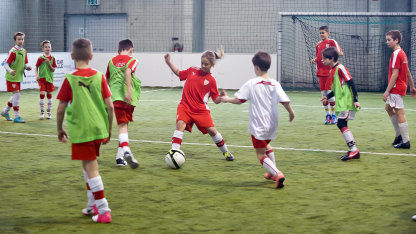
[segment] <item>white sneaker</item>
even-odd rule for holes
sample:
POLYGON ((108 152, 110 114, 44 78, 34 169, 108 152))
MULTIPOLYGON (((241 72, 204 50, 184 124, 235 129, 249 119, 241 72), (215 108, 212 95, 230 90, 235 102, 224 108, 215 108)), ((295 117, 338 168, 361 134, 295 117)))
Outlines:
POLYGON ((124 151, 124 158, 132 169, 134 169, 138 167, 139 165, 138 161, 134 158, 131 152, 126 151, 125 153, 124 151))
POLYGON ((416 216, 415 214, 412 218, 413 221, 416 221, 416 216))
POLYGON ((39 117, 41 120, 44 119, 44 115, 45 117, 44 112, 41 112, 40 117, 39 117))
POLYGON ((47 112, 47 119, 51 119, 52 117, 51 112, 47 112))

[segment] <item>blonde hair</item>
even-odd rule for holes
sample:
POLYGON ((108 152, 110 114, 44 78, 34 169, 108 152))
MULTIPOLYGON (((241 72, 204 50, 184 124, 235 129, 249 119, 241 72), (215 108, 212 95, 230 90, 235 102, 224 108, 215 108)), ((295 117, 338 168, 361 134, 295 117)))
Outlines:
POLYGON ((216 61, 217 60, 222 59, 224 57, 224 53, 223 46, 221 46, 219 50, 215 51, 211 51, 207 50, 208 51, 203 52, 201 57, 203 58, 207 58, 209 62, 213 65, 215 65, 216 61))
POLYGON ((45 40, 40 43, 40 44, 43 49, 44 45, 48 43, 50 44, 52 43, 48 40, 45 40))

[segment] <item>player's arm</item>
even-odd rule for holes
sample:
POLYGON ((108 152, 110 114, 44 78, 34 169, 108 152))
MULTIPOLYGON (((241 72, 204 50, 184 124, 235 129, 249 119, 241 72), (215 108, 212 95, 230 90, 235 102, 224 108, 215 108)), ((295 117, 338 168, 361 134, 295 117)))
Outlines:
POLYGON ((407 74, 407 80, 409 84, 410 88, 410 92, 413 97, 416 98, 416 88, 415 88, 412 76, 410 72, 410 69, 408 69, 407 74))
POLYGON ((353 100, 355 108, 361 108, 360 103, 358 101, 358 94, 353 79, 351 79, 345 82, 350 86, 350 87, 353 94, 353 100))
POLYGON ((34 71, 35 71, 36 80, 39 81, 40 79, 38 71, 38 68, 40 67, 36 66, 34 71))
POLYGON ((68 137, 67 134, 63 128, 63 122, 65 114, 65 110, 68 104, 68 102, 60 100, 57 110, 57 129, 58 137, 59 141, 64 142, 66 142, 68 137))
POLYGON ((281 103, 288 112, 289 114, 289 122, 293 121, 293 120, 295 116, 294 112, 290 104, 290 102, 281 102, 281 103))
POLYGON ((50 60, 48 59, 44 61, 44 63, 45 61, 49 69, 53 72, 55 71, 55 68, 50 64, 50 60))
POLYGON ((127 103, 131 104, 132 100, 132 95, 131 97, 132 92, 131 87, 132 76, 131 75, 132 71, 131 68, 127 68, 125 72, 125 78, 127 91, 124 99, 127 103))
POLYGON ((112 124, 113 120, 114 110, 113 103, 111 97, 109 97, 104 99, 104 102, 106 106, 106 110, 108 115, 109 125, 109 135, 107 139, 103 142, 103 144, 107 144, 110 140, 111 136, 112 124))
POLYGON ((383 100, 386 101, 388 96, 389 96, 391 90, 394 86, 395 85, 398 78, 399 70, 398 68, 394 68, 390 79, 390 82, 389 82, 385 92, 384 92, 383 96, 383 100))
POLYGON ((243 102, 239 99, 235 97, 233 98, 229 97, 226 91, 224 90, 222 90, 219 97, 220 98, 220 102, 227 103, 238 104, 242 104, 243 102))
POLYGON ((179 76, 179 69, 171 62, 170 58, 170 54, 168 53, 164 56, 166 64, 169 66, 173 73, 177 76, 179 76))

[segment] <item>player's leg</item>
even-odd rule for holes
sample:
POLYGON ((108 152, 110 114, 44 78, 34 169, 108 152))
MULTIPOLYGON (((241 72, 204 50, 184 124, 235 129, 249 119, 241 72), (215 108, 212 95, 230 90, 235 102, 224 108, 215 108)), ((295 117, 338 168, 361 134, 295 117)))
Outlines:
POLYGON ((52 117, 51 113, 52 105, 52 93, 48 91, 47 94, 47 119, 51 119, 52 117))
MULTIPOLYGON (((44 113, 45 97, 45 92, 42 88, 42 86, 40 86, 40 93, 39 97, 40 97, 39 101, 40 107, 40 117, 38 118, 43 119, 44 119, 44 113)), ((40 83, 39 85, 41 85, 40 83)))
POLYGON ((88 200, 86 208, 85 207, 82 211, 82 214, 86 216, 93 216, 98 214, 98 210, 96 204, 95 206, 95 201, 93 193, 92 193, 88 183, 88 175, 86 171, 84 170, 83 169, 84 179, 86 183, 87 191, 87 196, 88 200))
MULTIPOLYGON (((329 101, 327 100, 323 102, 322 101, 323 108, 324 106, 325 115, 325 119, 324 124, 331 124, 332 117, 331 114, 330 110, 329 101)), ((321 90, 321 93, 322 97, 326 97, 329 92, 328 90, 321 90)), ((321 78, 320 79, 321 81, 321 78)))
POLYGON ((409 149, 410 147, 410 140, 408 126, 407 120, 406 120, 404 108, 395 108, 395 112, 397 117, 400 133, 402 137, 402 142, 398 143, 399 144, 394 145, 394 148, 398 148, 409 149))
POLYGON ((14 95, 12 95, 8 101, 4 109, 1 113, 1 117, 2 116, 7 119, 6 120, 10 121, 14 120, 10 117, 9 112, 13 105, 12 102, 13 104, 14 95))
POLYGON ((19 90, 17 90, 13 91, 13 97, 14 95, 12 106, 13 104, 14 115, 15 117, 13 121, 16 123, 25 123, 25 121, 21 118, 20 113, 20 107, 19 109, 20 101, 20 87, 19 90))
MULTIPOLYGON (((257 157, 259 159, 260 163, 268 172, 268 173, 272 175, 273 180, 277 181, 276 182, 276 188, 280 188, 284 187, 283 181, 284 183, 285 178, 282 172, 278 170, 276 166, 269 157, 266 156, 266 147, 262 148, 255 148, 257 157)), ((259 147, 257 144, 255 147, 259 147)))
POLYGON ((228 161, 232 161, 234 160, 234 156, 229 151, 227 146, 221 134, 217 131, 215 127, 210 127, 206 128, 206 130, 211 137, 214 142, 223 154, 226 160, 228 161))
POLYGON ((328 100, 329 102, 330 107, 331 111, 331 124, 336 124, 337 122, 337 117, 335 113, 335 97, 333 97, 328 100))
POLYGON ((385 109, 386 111, 389 116, 390 119, 395 131, 395 138, 392 144, 393 146, 402 142, 402 137, 400 131, 398 119, 396 114, 393 108, 387 103, 386 102, 385 109))
POLYGON ((82 165, 88 176, 88 184, 94 197, 96 207, 97 207, 99 214, 92 217, 92 220, 95 222, 107 223, 111 222, 111 211, 109 207, 108 202, 104 194, 104 186, 100 175, 98 171, 98 165, 97 160, 83 160, 82 165))
MULTIPOLYGON (((267 144, 266 149, 266 156, 273 162, 276 167, 277 167, 275 159, 275 157, 273 149, 270 144, 267 144)), ((265 173, 264 176, 265 179, 269 180, 273 179, 273 175, 269 173, 265 173)))
POLYGON ((176 128, 172 137, 172 140, 171 149, 176 150, 180 150, 181 145, 184 133, 184 131, 186 127, 186 122, 183 120, 179 119, 176 124, 176 128))
MULTIPOLYGON (((122 154, 124 159, 130 167, 134 169, 138 167, 139 165, 138 161, 134 158, 133 154, 129 146, 128 127, 128 122, 123 122, 118 125, 119 129, 119 149, 121 146, 122 150, 122 154)), ((119 154, 117 154, 116 159, 116 163, 118 166, 117 157, 119 157, 119 154)))
POLYGON ((348 147, 349 147, 349 151, 344 155, 341 158, 343 161, 351 159, 359 159, 360 157, 360 153, 357 147, 352 133, 348 127, 348 120, 351 119, 351 120, 354 118, 355 112, 351 111, 344 111, 339 113, 337 126, 340 130, 348 147))

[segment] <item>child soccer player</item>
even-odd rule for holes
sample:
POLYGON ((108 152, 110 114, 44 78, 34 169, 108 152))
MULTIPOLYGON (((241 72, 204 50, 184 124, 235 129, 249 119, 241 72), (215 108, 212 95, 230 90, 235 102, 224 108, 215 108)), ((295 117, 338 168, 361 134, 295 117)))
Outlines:
POLYGON ((353 79, 344 65, 337 63, 339 54, 335 47, 329 47, 322 52, 323 60, 324 65, 332 67, 329 78, 332 80, 332 91, 322 98, 323 103, 324 102, 335 96, 336 100, 335 110, 338 115, 338 120, 337 125, 341 132, 349 149, 347 153, 341 157, 343 161, 360 158, 360 153, 356 146, 352 133, 348 127, 348 120, 353 120, 356 112, 360 108, 360 104, 358 101, 358 96, 353 79))
POLYGON ((128 123, 133 121, 132 115, 135 107, 140 97, 141 87, 141 81, 136 77, 135 72, 137 65, 137 59, 132 56, 134 48, 131 40, 128 39, 119 41, 118 55, 112 58, 109 62, 107 69, 106 77, 112 92, 112 99, 115 110, 115 114, 119 130, 119 142, 118 151, 116 155, 116 166, 124 166, 128 163, 131 168, 137 168, 139 164, 137 160, 134 157, 129 146, 128 129, 128 123))
MULTIPOLYGON (((340 47, 336 41, 332 39, 329 39, 330 32, 328 26, 321 26, 319 29, 320 38, 323 40, 316 45, 316 57, 310 61, 312 63, 316 63, 317 69, 317 76, 319 80, 319 84, 322 97, 326 96, 331 90, 332 81, 329 77, 331 68, 323 64, 322 59, 322 51, 329 47, 335 47, 340 55, 338 56, 343 56, 343 53, 340 47)), ((335 98, 332 98, 327 101, 323 102, 324 109, 326 114, 325 119, 325 124, 333 124, 337 123, 337 117, 335 114, 335 98)))
POLYGON ((40 87, 40 111, 41 109, 40 119, 44 119, 44 105, 45 91, 47 96, 48 101, 47 106, 47 120, 52 118, 51 112, 52 104, 52 92, 56 90, 53 84, 53 77, 56 66, 57 67, 55 58, 51 54, 51 45, 50 41, 46 40, 41 42, 41 47, 44 54, 39 57, 37 61, 35 71, 36 75, 36 79, 40 87))
POLYGON ((294 120, 294 112, 290 105, 290 100, 282 88, 279 82, 270 78, 267 72, 270 67, 271 62, 271 58, 269 54, 259 50, 252 59, 254 70, 257 77, 249 80, 235 94, 234 98, 228 97, 225 91, 220 92, 222 97, 221 101, 236 104, 241 104, 248 100, 250 101, 249 112, 250 120, 248 129, 252 139, 253 145, 256 151, 257 158, 259 159, 261 164, 268 172, 263 176, 267 179, 276 181, 276 188, 280 188, 284 187, 284 183, 285 178, 283 173, 277 169, 274 152, 269 142, 276 138, 278 123, 278 103, 280 102, 289 113, 289 121, 294 120))
POLYGON ((60 100, 57 111, 57 125, 58 139, 62 142, 66 142, 68 137, 67 133, 63 128, 63 121, 66 111, 69 138, 72 143, 72 160, 82 160, 83 173, 87 188, 88 203, 86 208, 81 211, 85 216, 92 216, 93 222, 106 223, 111 222, 111 212, 104 194, 104 188, 102 180, 99 174, 98 165, 96 157, 99 156, 100 145, 110 142, 113 114, 113 104, 111 100, 111 93, 103 74, 89 67, 88 64, 92 57, 92 47, 91 42, 87 39, 78 39, 73 42, 71 56, 75 63, 76 70, 71 74, 66 74, 66 77, 62 84, 57 97, 60 100))
POLYGON ((172 150, 179 150, 183 139, 184 130, 191 132, 193 124, 195 123, 199 130, 204 134, 208 133, 225 157, 226 161, 233 161, 234 157, 228 150, 228 148, 222 136, 216 129, 213 122, 207 102, 209 97, 213 100, 215 104, 219 104, 221 101, 217 87, 216 81, 210 72, 211 68, 215 65, 216 60, 222 58, 224 54, 223 50, 221 48, 220 52, 206 51, 201 55, 201 68, 197 67, 191 67, 186 70, 181 71, 170 61, 170 54, 166 54, 164 57, 167 64, 175 75, 179 77, 180 81, 186 81, 183 88, 182 97, 177 109, 176 129, 174 132, 172 139, 172 150))
POLYGON ((385 108, 390 118, 396 132, 396 136, 392 144, 393 144, 394 148, 410 149, 410 141, 407 121, 405 115, 403 98, 406 94, 407 88, 407 84, 409 81, 411 94, 416 98, 416 89, 415 89, 411 74, 408 67, 408 60, 406 55, 399 45, 402 38, 401 33, 397 30, 393 30, 386 33, 386 41, 389 48, 393 49, 393 53, 391 56, 389 64, 388 85, 384 94, 383 95, 383 99, 386 103, 385 108))
POLYGON ((9 55, 4 66, 6 70, 6 78, 7 92, 13 92, 12 96, 9 100, 4 110, 0 114, 4 117, 9 121, 13 121, 12 120, 9 115, 9 111, 13 106, 14 114, 14 123, 25 123, 25 121, 21 118, 19 110, 20 96, 20 84, 23 80, 24 70, 30 71, 32 67, 25 65, 28 63, 27 54, 26 50, 22 47, 24 43, 25 34, 21 32, 15 32, 14 37, 15 46, 9 51, 9 55))

